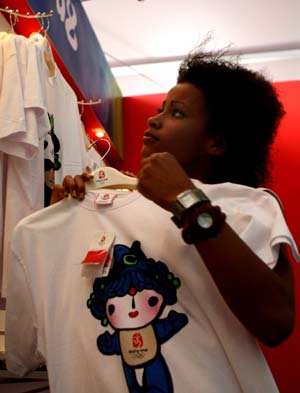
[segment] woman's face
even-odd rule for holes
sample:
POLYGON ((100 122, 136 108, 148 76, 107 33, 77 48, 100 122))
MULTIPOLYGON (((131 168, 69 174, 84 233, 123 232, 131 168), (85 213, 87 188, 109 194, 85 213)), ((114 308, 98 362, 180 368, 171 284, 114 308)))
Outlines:
POLYGON ((157 115, 148 119, 148 128, 145 132, 143 140, 142 156, 145 158, 154 153, 161 152, 168 152, 174 155, 176 158, 186 170, 197 167, 203 160, 208 158, 208 149, 213 139, 207 135, 207 114, 205 98, 202 92, 191 83, 179 83, 170 90, 163 104, 161 109, 157 115))

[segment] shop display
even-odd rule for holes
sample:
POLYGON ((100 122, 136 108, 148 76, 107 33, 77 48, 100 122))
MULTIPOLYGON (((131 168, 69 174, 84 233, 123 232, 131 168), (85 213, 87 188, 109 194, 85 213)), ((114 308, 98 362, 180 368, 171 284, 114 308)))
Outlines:
POLYGON ((1 32, 0 37, 1 92, 0 111, 0 145, 1 175, 0 192, 1 204, 0 225, 3 232, 3 242, 0 254, 3 254, 3 265, 1 262, 2 282, 1 293, 2 297, 6 297, 6 270, 8 250, 12 231, 19 220, 28 215, 48 205, 50 201, 49 195, 54 182, 60 183, 66 174, 73 175, 83 172, 86 168, 88 161, 82 134, 82 129, 76 95, 63 77, 55 63, 47 39, 41 36, 37 39, 35 34, 30 38, 11 33, 1 32), (49 65, 53 66, 51 75, 49 65))

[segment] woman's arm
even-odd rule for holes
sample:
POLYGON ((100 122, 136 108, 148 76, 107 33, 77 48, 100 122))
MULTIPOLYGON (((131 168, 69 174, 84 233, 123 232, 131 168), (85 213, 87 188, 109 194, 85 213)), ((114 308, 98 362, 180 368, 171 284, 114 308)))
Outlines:
MULTIPOLYGON (((224 299, 234 314, 254 336, 268 346, 276 346, 291 334, 294 324, 294 295, 293 272, 284 245, 281 245, 279 257, 276 267, 272 270, 254 253, 229 225, 225 224, 216 237, 203 241, 198 241, 195 245, 224 299)), ((144 160, 138 177, 139 181, 138 188, 143 195, 167 210, 171 210, 171 204, 179 193, 194 187, 187 175, 175 159, 169 153, 157 153, 144 160)))
POLYGON ((215 282, 226 302, 236 316, 255 337, 268 346, 276 346, 291 334, 294 324, 294 293, 293 272, 287 254, 285 246, 281 244, 278 262, 272 271, 239 237, 226 223, 222 230, 216 237, 195 244, 197 249, 215 282))

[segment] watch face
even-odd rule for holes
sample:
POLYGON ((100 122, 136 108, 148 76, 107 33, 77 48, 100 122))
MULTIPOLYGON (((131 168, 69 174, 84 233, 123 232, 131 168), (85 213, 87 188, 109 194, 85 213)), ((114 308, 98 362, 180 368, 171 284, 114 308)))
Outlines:
POLYGON ((185 191, 177 196, 177 199, 184 208, 186 209, 192 206, 196 203, 202 201, 207 201, 208 199, 202 191, 198 189, 193 189, 185 191))
POLYGON ((189 208, 190 207, 195 203, 198 201, 194 194, 193 193, 189 193, 187 192, 181 196, 180 201, 185 208, 189 208))
POLYGON ((212 216, 208 213, 204 213, 206 212, 202 213, 198 216, 197 221, 198 225, 202 228, 206 229, 210 228, 213 224, 213 220, 212 216))

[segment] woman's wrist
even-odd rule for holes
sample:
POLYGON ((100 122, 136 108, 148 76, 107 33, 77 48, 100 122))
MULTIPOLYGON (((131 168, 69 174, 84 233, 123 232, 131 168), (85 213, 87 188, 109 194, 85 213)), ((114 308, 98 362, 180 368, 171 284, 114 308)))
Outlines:
POLYGON ((183 218, 183 222, 182 237, 184 241, 188 244, 192 244, 215 237, 219 234, 225 224, 226 216, 219 206, 213 206, 209 201, 193 205, 191 208, 186 211, 183 218))

